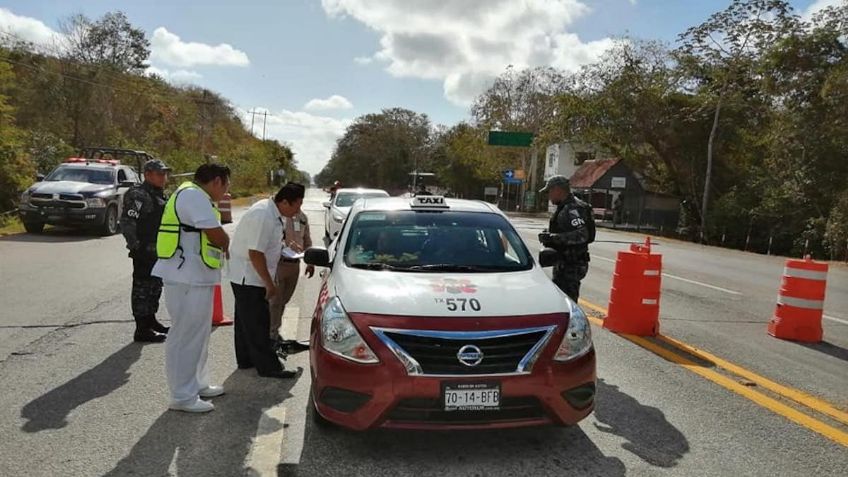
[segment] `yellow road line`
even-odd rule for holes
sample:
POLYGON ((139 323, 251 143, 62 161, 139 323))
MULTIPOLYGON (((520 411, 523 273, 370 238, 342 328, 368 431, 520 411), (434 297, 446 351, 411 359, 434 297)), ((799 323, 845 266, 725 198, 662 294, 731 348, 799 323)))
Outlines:
POLYGON ((716 356, 706 351, 691 346, 672 338, 662 335, 656 337, 661 341, 676 347, 702 359, 712 362, 719 367, 737 375, 762 387, 794 401, 820 413, 827 415, 844 424, 848 424, 848 413, 839 410, 827 402, 796 389, 782 385, 716 356))
MULTIPOLYGON (((632 335, 618 334, 627 340, 687 369, 692 372, 748 399, 792 421, 824 436, 848 448, 848 434, 811 417, 761 393, 747 387, 721 374, 700 365, 644 338, 632 335)), ((723 363, 754 377, 763 382, 768 382, 774 385, 774 389, 765 385, 762 386, 784 396, 783 391, 789 391, 785 397, 795 396, 794 400, 824 414, 831 415, 820 408, 820 403, 831 410, 838 414, 844 414, 821 401, 796 390, 785 387, 723 360, 719 359, 723 363)), ((678 348, 678 343, 696 352, 691 354, 704 359, 704 355, 713 356, 708 353, 696 349, 675 340, 663 341, 678 348)), ((606 315, 606 310, 599 306, 580 299, 582 305, 606 315)), ((589 317, 590 321, 599 326, 603 326, 603 320, 593 317, 589 317)), ((716 363, 716 365, 734 373, 739 374, 734 371, 716 363)), ((755 383, 754 380, 740 374, 741 376, 755 383)), ((710 362, 714 359, 705 359, 710 362)))

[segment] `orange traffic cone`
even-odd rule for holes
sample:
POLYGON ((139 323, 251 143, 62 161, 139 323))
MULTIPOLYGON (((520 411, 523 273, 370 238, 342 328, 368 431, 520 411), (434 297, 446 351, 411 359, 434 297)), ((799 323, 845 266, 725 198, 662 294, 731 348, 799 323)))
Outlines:
POLYGON ((215 326, 229 326, 233 325, 233 321, 224 314, 223 307, 222 293, 220 284, 216 284, 214 289, 213 302, 212 325, 215 326))
POLYGON ((808 254, 803 260, 790 259, 786 261, 781 285, 774 314, 768 325, 767 331, 770 335, 781 339, 805 342, 820 342, 823 337, 822 321, 828 268, 828 263, 814 262, 808 254))
POLYGON ((651 253, 651 242, 648 236, 644 245, 632 244, 629 250, 618 252, 607 316, 604 320, 603 327, 613 332, 645 336, 656 336, 659 331, 658 317, 661 288, 662 259, 660 254, 651 253))

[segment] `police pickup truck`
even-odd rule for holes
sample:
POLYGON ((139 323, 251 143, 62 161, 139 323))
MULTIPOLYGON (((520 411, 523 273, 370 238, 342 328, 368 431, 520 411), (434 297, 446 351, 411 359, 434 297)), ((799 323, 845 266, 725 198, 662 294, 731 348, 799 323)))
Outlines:
POLYGON ((134 167, 122 164, 121 158, 138 168, 153 157, 142 151, 100 148, 90 148, 82 150, 79 157, 69 158, 46 176, 39 175, 38 181, 22 193, 18 212, 27 232, 41 234, 46 224, 92 229, 105 236, 117 233, 124 192, 141 181, 134 167))

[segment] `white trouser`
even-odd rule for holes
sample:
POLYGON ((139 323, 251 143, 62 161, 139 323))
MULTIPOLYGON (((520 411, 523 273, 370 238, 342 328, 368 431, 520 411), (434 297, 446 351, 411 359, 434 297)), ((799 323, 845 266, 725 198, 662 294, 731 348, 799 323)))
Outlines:
POLYGON ((172 323, 166 341, 166 373, 172 401, 176 404, 190 404, 198 398, 199 391, 209 386, 210 382, 207 366, 207 356, 211 327, 214 286, 197 286, 173 283, 164 283, 164 291, 166 306, 172 323))

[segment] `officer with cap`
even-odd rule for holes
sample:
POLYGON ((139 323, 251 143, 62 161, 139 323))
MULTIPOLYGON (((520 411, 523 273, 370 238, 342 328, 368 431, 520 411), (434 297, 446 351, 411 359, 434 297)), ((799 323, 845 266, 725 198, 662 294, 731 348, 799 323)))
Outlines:
POLYGON ((553 269, 553 282, 575 302, 579 299, 580 281, 587 275, 590 258, 587 246, 595 240, 595 226, 591 206, 575 197, 571 192, 569 180, 565 176, 557 175, 548 179, 546 186, 538 192, 542 193, 547 192, 551 203, 558 207, 550 220, 549 229, 539 234, 539 239, 543 246, 559 251, 560 259, 553 269))
POLYGON ((133 278, 131 298, 131 306, 136 325, 133 341, 142 342, 163 342, 169 329, 157 321, 156 316, 162 291, 162 279, 151 275, 151 271, 157 260, 156 243, 157 235, 166 202, 164 191, 170 169, 160 160, 149 160, 143 167, 144 182, 126 192, 123 201, 123 211, 120 221, 122 232, 126 240, 129 254, 133 261, 133 278))

